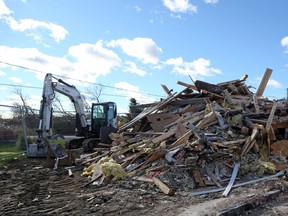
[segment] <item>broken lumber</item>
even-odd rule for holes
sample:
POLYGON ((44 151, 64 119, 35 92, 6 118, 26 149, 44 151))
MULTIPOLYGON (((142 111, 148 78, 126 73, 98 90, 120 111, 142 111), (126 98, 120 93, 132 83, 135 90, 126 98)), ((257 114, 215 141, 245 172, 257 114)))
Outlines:
POLYGON ((152 178, 154 183, 156 184, 154 185, 157 185, 161 191, 167 195, 173 195, 174 193, 175 192, 171 189, 159 179, 155 177, 152 178))
POLYGON ((272 70, 269 68, 267 68, 264 75, 258 88, 256 94, 257 97, 261 97, 263 94, 265 90, 266 86, 267 85, 269 80, 272 73, 272 70))

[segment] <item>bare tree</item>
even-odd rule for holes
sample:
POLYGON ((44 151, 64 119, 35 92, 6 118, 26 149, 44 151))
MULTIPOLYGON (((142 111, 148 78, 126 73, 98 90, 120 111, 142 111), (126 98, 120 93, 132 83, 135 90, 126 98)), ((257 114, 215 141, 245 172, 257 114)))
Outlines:
POLYGON ((94 86, 86 89, 86 93, 88 94, 88 99, 94 101, 99 102, 100 100, 101 95, 103 91, 104 87, 103 85, 92 85, 94 86))
POLYGON ((24 115, 27 116, 32 114, 34 115, 35 113, 33 109, 29 106, 27 101, 28 99, 28 97, 24 95, 23 90, 22 92, 22 88, 18 88, 14 87, 16 88, 12 89, 12 93, 13 93, 20 97, 21 103, 15 102, 14 105, 15 109, 12 108, 12 112, 15 114, 18 113, 19 115, 20 111, 20 108, 23 107, 24 109, 24 115))
POLYGON ((64 108, 64 107, 61 102, 61 100, 60 100, 58 95, 56 93, 54 100, 58 103, 53 103, 53 108, 54 106, 55 111, 57 111, 61 113, 66 115, 70 115, 71 117, 71 113, 67 112, 64 108))

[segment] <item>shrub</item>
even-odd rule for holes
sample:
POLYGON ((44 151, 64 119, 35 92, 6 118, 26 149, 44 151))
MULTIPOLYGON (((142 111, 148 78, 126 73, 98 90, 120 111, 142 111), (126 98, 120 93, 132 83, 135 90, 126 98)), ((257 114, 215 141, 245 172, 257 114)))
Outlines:
POLYGON ((2 141, 15 140, 17 136, 16 135, 14 132, 14 130, 9 128, 1 127, 0 128, 0 141, 2 141))

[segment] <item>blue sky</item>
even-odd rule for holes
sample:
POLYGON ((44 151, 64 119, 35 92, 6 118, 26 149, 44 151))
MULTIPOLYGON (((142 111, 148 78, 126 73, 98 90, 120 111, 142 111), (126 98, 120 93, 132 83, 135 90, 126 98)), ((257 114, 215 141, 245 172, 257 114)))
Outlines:
MULTIPOLYGON (((85 0, 0 0, 0 104, 10 105, 20 99, 13 92, 15 86, 22 86, 22 91, 32 107, 38 110, 40 103, 44 77, 46 73, 67 77, 62 79, 78 88, 88 98, 87 89, 100 84, 102 88, 101 101, 116 101, 119 112, 127 112, 130 98, 134 97, 140 103, 148 103, 156 101, 165 96, 161 83, 176 92, 182 91, 183 87, 176 84, 180 81, 192 84, 189 76, 194 80, 201 80, 215 84, 240 78, 248 74, 246 84, 257 89, 267 67, 274 70, 264 93, 265 97, 280 99, 286 97, 288 62, 288 29, 286 25, 288 18, 288 0, 282 0, 170 0, 85 0)), ((69 105, 65 97, 60 97, 64 104, 69 105)))

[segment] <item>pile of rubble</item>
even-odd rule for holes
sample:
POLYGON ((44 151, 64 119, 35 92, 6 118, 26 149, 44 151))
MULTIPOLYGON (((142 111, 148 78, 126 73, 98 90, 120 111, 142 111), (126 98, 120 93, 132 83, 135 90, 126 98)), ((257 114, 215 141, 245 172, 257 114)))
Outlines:
POLYGON ((247 75, 240 79, 217 84, 212 84, 197 80, 192 85, 178 81, 178 84, 184 87, 183 91, 174 94, 165 85, 161 85, 167 94, 167 98, 152 104, 134 106, 130 109, 142 111, 133 119, 120 127, 117 133, 109 134, 113 141, 112 146, 108 151, 101 148, 95 149, 96 152, 81 159, 82 164, 91 164, 89 169, 93 174, 89 183, 97 181, 101 183, 106 179, 122 179, 128 177, 139 180, 153 182, 165 193, 171 195, 177 190, 189 190, 199 188, 204 192, 206 186, 215 186, 221 189, 228 185, 231 189, 236 178, 241 181, 253 178, 262 178, 265 174, 280 176, 287 167, 288 145, 286 130, 288 123, 287 106, 286 102, 266 99, 262 96, 271 75, 272 71, 268 67, 257 90, 254 94, 245 83, 247 75))

